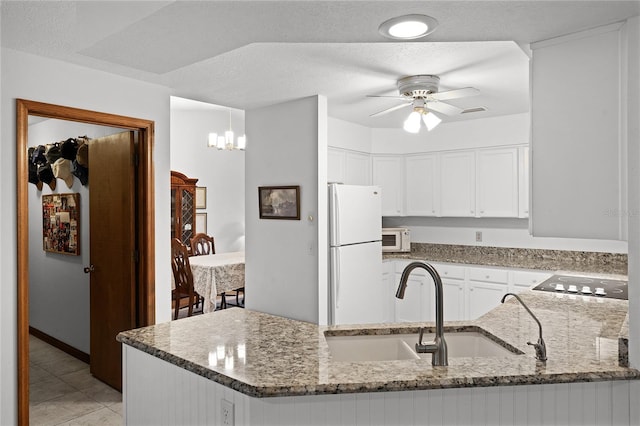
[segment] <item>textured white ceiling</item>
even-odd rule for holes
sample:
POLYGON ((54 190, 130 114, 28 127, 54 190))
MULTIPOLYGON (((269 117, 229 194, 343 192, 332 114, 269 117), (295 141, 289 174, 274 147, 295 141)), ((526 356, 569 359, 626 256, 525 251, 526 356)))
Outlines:
POLYGON ((247 109, 319 93, 328 96, 330 116, 374 127, 398 127, 406 113, 401 111, 370 119, 368 115, 393 104, 392 100, 365 98, 365 94, 395 94, 395 82, 399 77, 415 74, 439 74, 442 90, 472 86, 482 91, 479 96, 450 102, 461 107, 486 106, 488 111, 449 119, 467 119, 528 111, 528 58, 518 46, 526 47, 529 43, 617 21, 640 14, 640 1, 247 1, 113 2, 105 1, 1 2, 2 22, 2 46, 68 61, 73 63, 172 87, 177 95, 241 109, 247 109), (441 23, 437 31, 422 41, 399 43, 387 40, 378 34, 377 27, 385 19, 409 13, 424 13, 435 17, 441 23))

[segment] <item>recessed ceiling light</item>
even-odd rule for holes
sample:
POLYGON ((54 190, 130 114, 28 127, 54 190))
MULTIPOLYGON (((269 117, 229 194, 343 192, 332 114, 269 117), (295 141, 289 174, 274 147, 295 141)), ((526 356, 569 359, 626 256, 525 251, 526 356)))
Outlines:
POLYGON ((414 39, 423 37, 433 32, 439 24, 436 19, 427 15, 415 14, 411 14, 390 19, 382 23, 379 27, 379 33, 388 38, 402 40, 414 39))

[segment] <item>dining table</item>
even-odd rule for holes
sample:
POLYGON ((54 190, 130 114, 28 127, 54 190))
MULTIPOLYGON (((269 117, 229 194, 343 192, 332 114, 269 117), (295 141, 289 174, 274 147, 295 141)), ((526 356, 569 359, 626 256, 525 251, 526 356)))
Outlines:
POLYGON ((215 311, 216 307, 216 296, 221 293, 239 289, 244 287, 245 277, 245 255, 244 251, 214 254, 189 257, 189 261, 193 276, 194 290, 204 298, 203 313, 215 311))

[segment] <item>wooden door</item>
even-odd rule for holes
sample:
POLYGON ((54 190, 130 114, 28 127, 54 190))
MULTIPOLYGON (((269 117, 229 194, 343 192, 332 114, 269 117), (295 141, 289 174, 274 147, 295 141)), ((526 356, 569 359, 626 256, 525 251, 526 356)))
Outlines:
POLYGON ((116 341, 116 335, 121 331, 136 328, 136 265, 135 198, 136 176, 134 163, 135 133, 127 131, 122 133, 92 140, 89 145, 90 159, 89 169, 90 177, 90 256, 93 269, 91 274, 90 309, 90 371, 97 378, 117 389, 122 390, 122 357, 121 344, 116 341))

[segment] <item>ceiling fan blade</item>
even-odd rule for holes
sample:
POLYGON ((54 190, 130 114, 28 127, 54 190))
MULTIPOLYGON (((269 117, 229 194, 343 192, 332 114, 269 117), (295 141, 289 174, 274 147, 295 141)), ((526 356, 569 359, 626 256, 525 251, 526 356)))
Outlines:
POLYGON ((373 117, 391 112, 398 109, 413 105, 410 103, 405 103, 403 104, 399 104, 375 113, 370 115, 370 117, 373 117))
POLYGON ((459 114, 464 110, 462 109, 444 102, 435 101, 437 102, 430 102, 426 103, 427 109, 442 113, 450 116, 459 114))
POLYGON ((478 89, 471 87, 462 88, 446 91, 434 93, 428 96, 429 99, 438 100, 447 100, 465 97, 475 96, 480 93, 478 89))
POLYGON ((403 96, 395 95, 366 95, 366 97, 383 98, 389 98, 396 99, 407 100, 407 98, 403 96))

